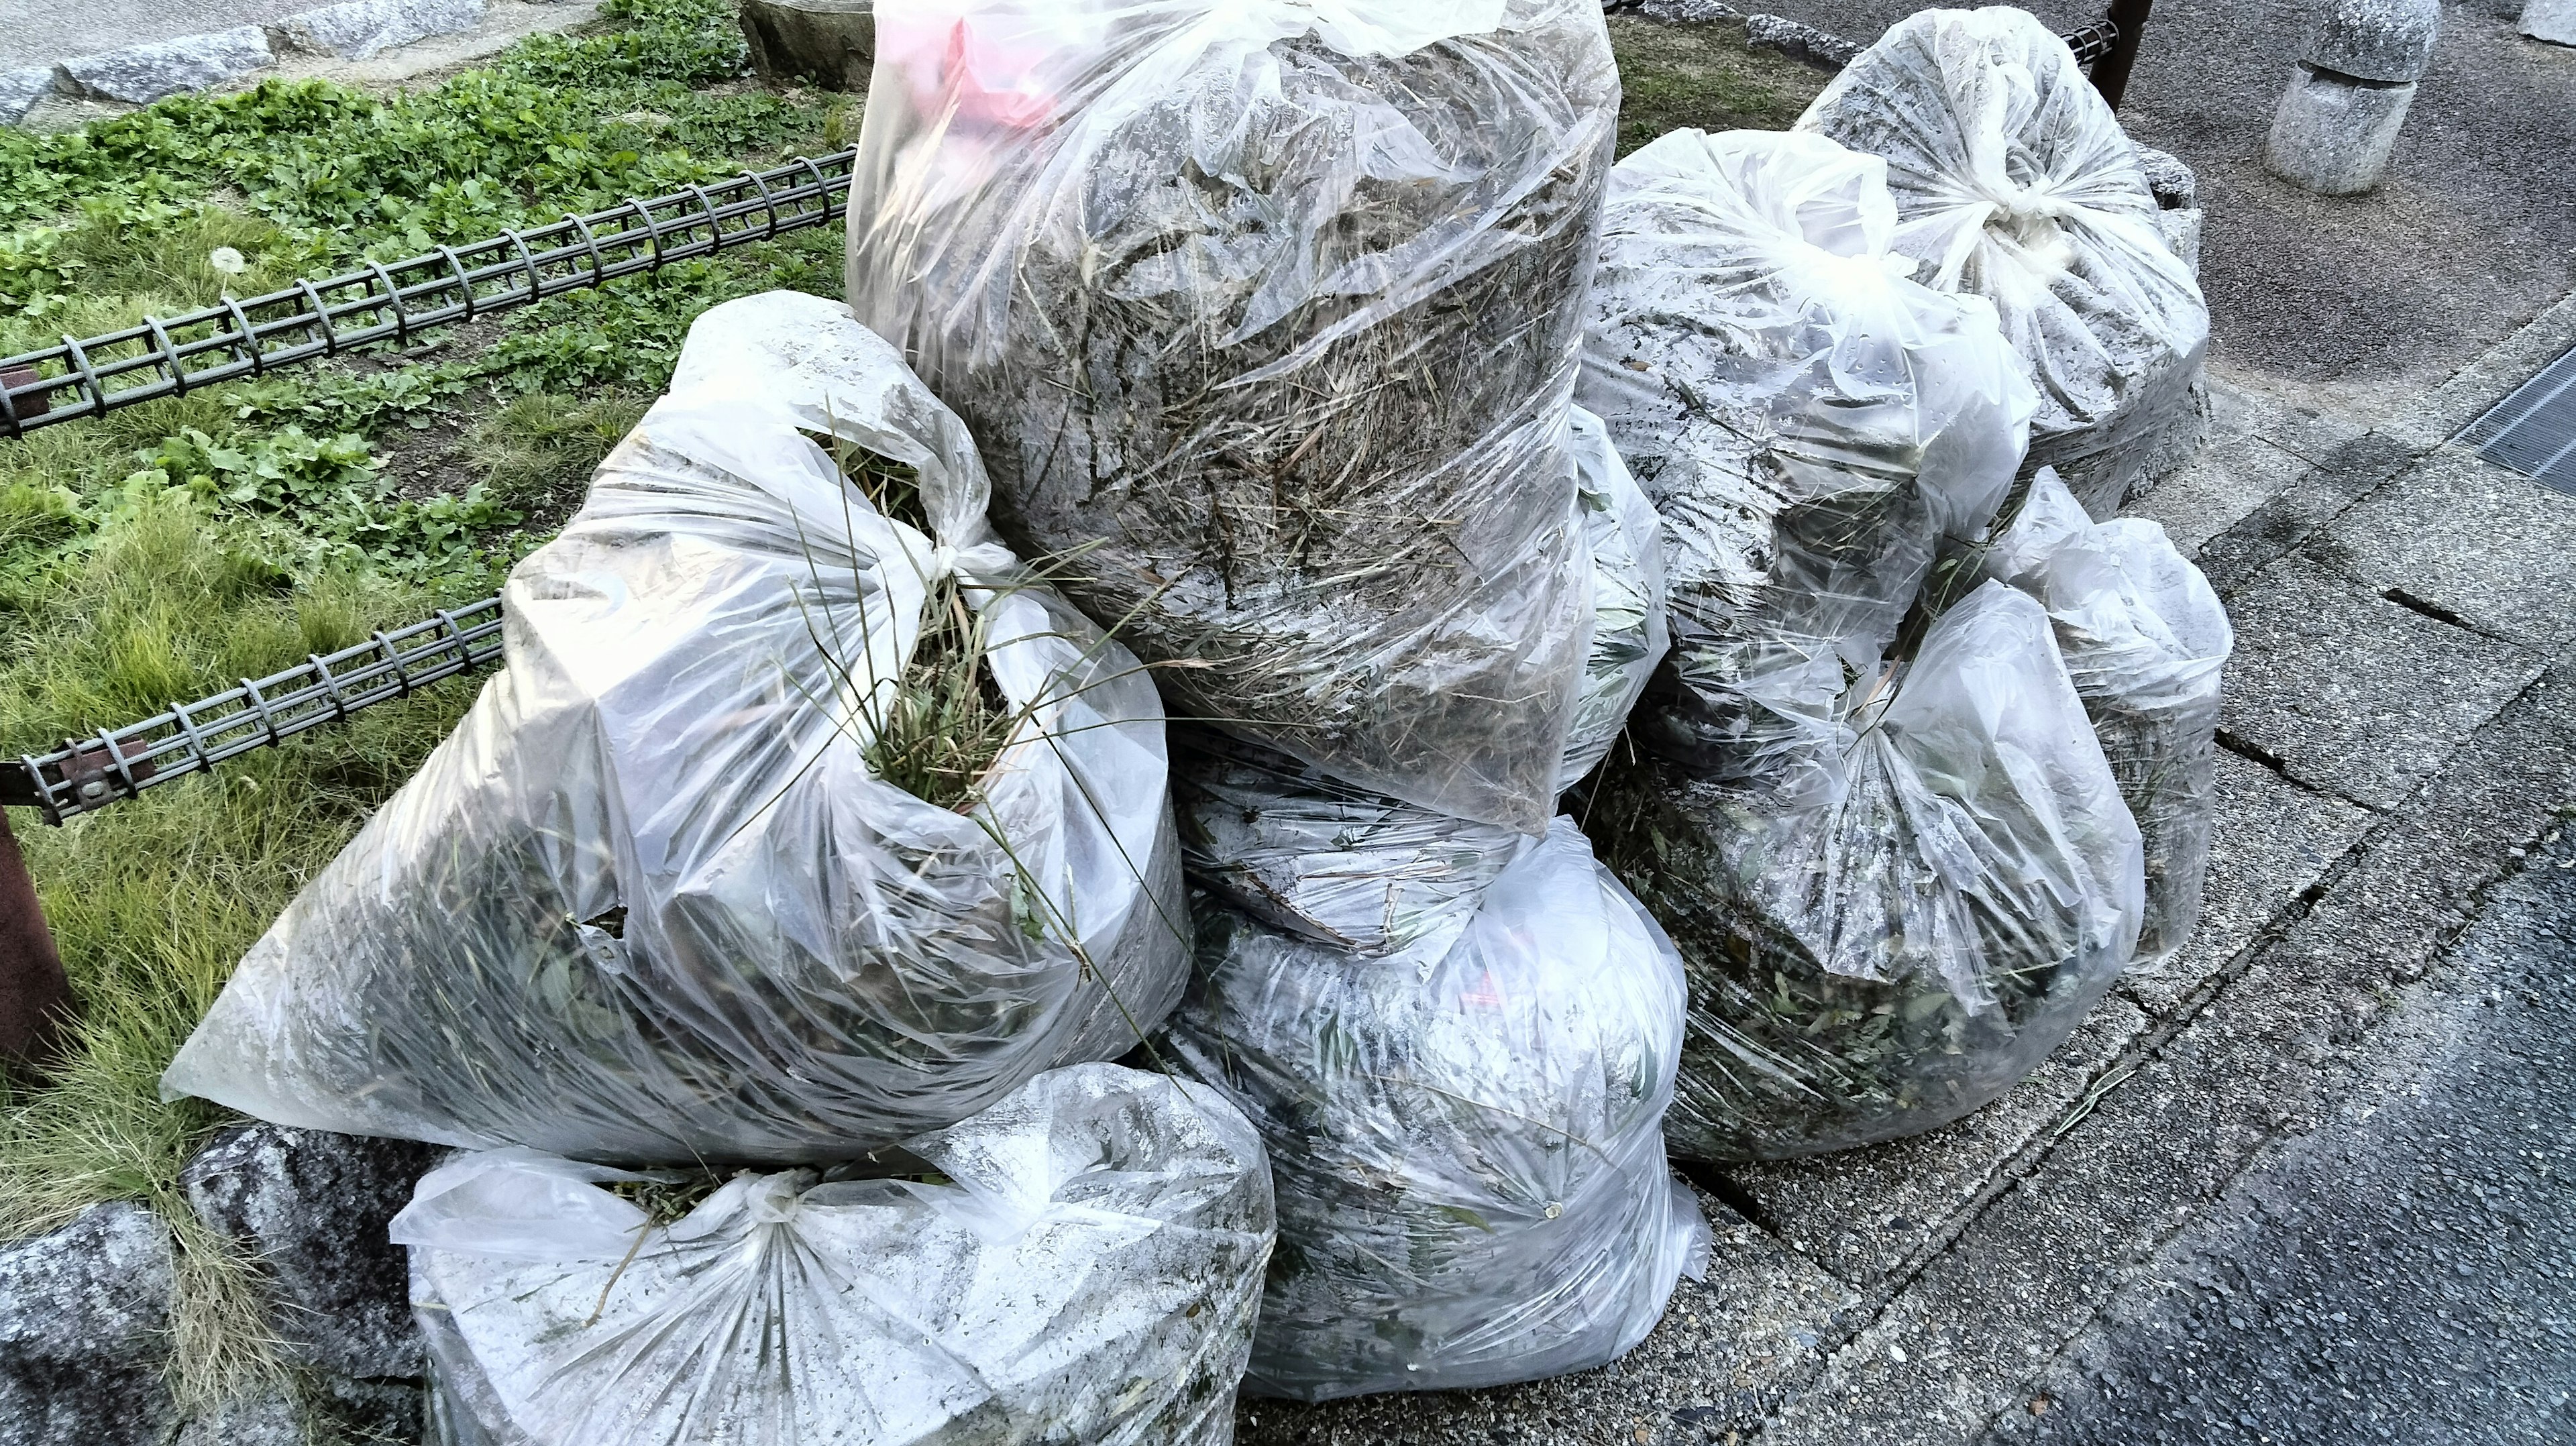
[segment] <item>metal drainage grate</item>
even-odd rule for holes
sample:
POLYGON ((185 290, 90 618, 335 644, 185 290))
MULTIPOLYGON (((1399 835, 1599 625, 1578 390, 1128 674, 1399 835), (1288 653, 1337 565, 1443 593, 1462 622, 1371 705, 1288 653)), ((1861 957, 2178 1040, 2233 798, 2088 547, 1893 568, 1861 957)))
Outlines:
POLYGON ((2482 459, 2510 469, 2565 493, 2576 494, 2576 349, 2568 351, 2471 424, 2456 440, 2477 450, 2482 459))

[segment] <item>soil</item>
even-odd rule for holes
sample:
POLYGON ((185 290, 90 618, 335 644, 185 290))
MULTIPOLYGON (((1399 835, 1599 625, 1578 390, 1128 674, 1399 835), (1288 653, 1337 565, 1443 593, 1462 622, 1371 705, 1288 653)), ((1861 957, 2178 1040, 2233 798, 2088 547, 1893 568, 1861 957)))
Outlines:
POLYGON ((1677 25, 1624 15, 1607 18, 1624 89, 1618 149, 1623 155, 1675 129, 1694 127, 1712 132, 1740 129, 1786 130, 1831 77, 1824 72, 1780 53, 1749 47, 1741 20, 1677 25))

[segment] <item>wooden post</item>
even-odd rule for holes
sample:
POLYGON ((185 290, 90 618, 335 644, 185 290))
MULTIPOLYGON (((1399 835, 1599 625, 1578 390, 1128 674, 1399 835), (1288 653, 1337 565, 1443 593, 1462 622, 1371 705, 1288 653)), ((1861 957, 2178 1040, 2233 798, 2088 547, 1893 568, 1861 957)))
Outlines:
MULTIPOLYGON (((0 809, 0 1067, 24 1080, 40 1077, 59 1056, 65 1030, 75 1014, 66 975, 24 860, 8 823, 6 809, 0 809)), ((39 392, 31 404, 14 408, 0 395, 0 407, 13 434, 20 414, 34 416, 45 411, 46 394, 39 392)), ((40 379, 33 371, 21 368, 0 371, 0 389, 31 386, 40 379)))
POLYGON ((59 1059, 65 1033, 75 1013, 69 984, 22 855, 7 822, 6 810, 0 810, 0 1065, 22 1080, 41 1076, 59 1059))

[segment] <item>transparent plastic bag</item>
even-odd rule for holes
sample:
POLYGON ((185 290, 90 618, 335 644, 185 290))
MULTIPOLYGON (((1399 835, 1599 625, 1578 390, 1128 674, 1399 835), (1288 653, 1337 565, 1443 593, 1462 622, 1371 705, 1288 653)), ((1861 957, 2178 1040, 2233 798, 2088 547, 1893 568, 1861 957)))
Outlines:
POLYGON ((1717 1161, 1776 1158, 1858 1146, 1921 1132, 1955 1120, 2000 1095, 2065 1040, 2117 979, 2139 937, 2143 890, 2140 836, 2057 652, 2046 612, 2029 597, 1989 581, 1933 624, 1915 660, 1892 679, 1872 679, 1854 690, 1845 789, 1827 800, 1798 800, 1692 775, 1688 767, 1652 757, 1610 771, 1587 807, 1603 856, 1672 933, 1690 976, 1691 1024, 1667 1136, 1675 1155, 1717 1161))
POLYGON ((1579 683, 1587 624, 1564 416, 1615 126, 1618 83, 1598 6, 1574 0, 927 0, 883 12, 849 226, 851 302, 972 425, 994 474, 996 524, 1030 556, 1080 550, 1066 591, 1154 663, 1175 709, 1424 808, 1535 833, 1545 827, 1579 683))
POLYGON ((410 1248, 413 1300, 432 1361, 440 1446, 825 1446, 1226 1446, 1274 1232, 1270 1183, 1258 1136, 1214 1090, 1097 1063, 1042 1074, 973 1119, 902 1143, 910 1178, 834 1179, 811 1170, 736 1177, 678 1221, 661 1223, 599 1183, 643 1178, 518 1149, 460 1156, 424 1177, 390 1233, 410 1248))
POLYGON ((1692 1194, 1670 1174, 1660 1129, 1684 1032, 1681 965, 1652 919, 1596 862, 1572 822, 1560 818, 1545 839, 1525 839, 1456 943, 1371 957, 1285 934, 1202 897, 1198 977, 1163 1046, 1181 1069, 1226 1091, 1256 1124, 1271 1154, 1281 1230, 1245 1389, 1312 1401, 1368 1392, 1483 1387, 1600 1366, 1634 1347, 1659 1320, 1678 1276, 1704 1270, 1709 1236, 1692 1194))
POLYGON ((1485 890, 1516 855, 1520 832, 1443 815, 1340 782, 1308 764, 1213 732, 1175 728, 1172 733, 1174 802, 1189 878, 1257 919, 1323 944, 1373 958, 1422 945, 1437 953, 1466 928, 1485 890))
POLYGON ((1984 556, 1984 573, 2030 594, 2048 608, 2068 671, 2143 836, 2146 908, 2132 971, 2148 971, 2167 963, 2188 939, 2198 919, 2216 808, 2216 744, 2223 670, 2233 645, 2232 627, 2214 590, 2153 521, 2123 518, 2095 525, 2052 469, 2042 469, 2017 515, 1984 556))
MULTIPOLYGON (((1437 953, 1467 927, 1487 886, 1515 858, 1520 834, 1508 828, 1439 814, 1333 778, 1297 759, 1203 729, 1174 729, 1174 798, 1187 868, 1192 879, 1272 926, 1369 956, 1422 945, 1437 953)), ((1583 690, 1560 777, 1569 787, 1591 772, 1611 749, 1667 646, 1659 521, 1595 418, 1577 407, 1570 422, 1593 574, 1593 631, 1583 690)))
POLYGON ((2042 400, 2030 437, 2029 466, 2054 465, 2094 516, 2105 517, 2196 450, 2207 420, 2202 375, 2210 321, 2192 270, 2164 239, 2158 206, 2136 150, 2063 41, 2026 10, 1999 7, 1918 12, 1895 24, 1837 75, 1802 116, 1797 127, 1885 159, 1899 218, 1896 249, 1925 263, 1925 283, 1990 299, 2042 400))
POLYGON ((1639 740, 1712 776, 1778 781, 1803 772, 1806 787, 1829 792, 1843 745, 1834 707, 1854 679, 1876 672, 1943 539, 1978 536, 2011 486, 2034 401, 1984 302, 1936 293, 1902 278, 1911 265, 1888 250, 1897 222, 1880 163, 1813 136, 1683 130, 1636 151, 1614 169, 1579 389, 1662 516, 1671 614, 1673 687, 1658 687, 1638 713, 1639 740))
POLYGON ((1578 502, 1593 570, 1591 643, 1559 779, 1559 789, 1571 788, 1601 763, 1624 730, 1631 712, 1670 646, 1662 520, 1613 445, 1603 420, 1578 406, 1569 413, 1569 438, 1578 476, 1578 502))
POLYGON ((974 1113, 1050 1065, 1123 1054, 1177 1001, 1189 964, 1159 701, 1138 663, 993 543, 980 515, 985 479, 964 428, 845 307, 775 292, 712 309, 691 328, 673 391, 601 466, 585 505, 557 538, 514 568, 505 594, 507 663, 447 741, 256 944, 163 1083, 286 1125, 485 1147, 514 1144, 608 1162, 837 1160, 974 1113), (979 622, 998 753, 952 808, 935 805, 876 774, 905 727, 925 738, 912 674, 939 597, 979 622), (915 469, 930 536, 879 512, 804 431, 832 434, 876 461, 915 469))

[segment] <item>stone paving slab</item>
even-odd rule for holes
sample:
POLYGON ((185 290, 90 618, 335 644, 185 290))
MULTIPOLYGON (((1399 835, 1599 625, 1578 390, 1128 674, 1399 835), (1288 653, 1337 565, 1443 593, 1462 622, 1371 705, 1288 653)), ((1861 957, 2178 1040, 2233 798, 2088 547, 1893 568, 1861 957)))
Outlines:
POLYGON ((2224 599, 2250 584, 2264 569, 2289 554, 2331 520, 2419 460, 2425 449, 2384 432, 2372 431, 2334 450, 2325 463, 2297 473, 2283 489, 2196 549, 2194 559, 2224 599))
POLYGON ((2286 409, 2232 383, 2223 370, 2213 369, 2209 384, 2213 414, 2211 432, 2201 452, 2125 512, 2158 522, 2187 557, 2314 471, 2314 463, 2296 451, 2264 435, 2264 422, 2286 409))
POLYGON ((2398 483, 2376 492, 2344 513, 2305 546, 2305 553, 2367 583, 2396 591, 2480 631, 2550 656, 2576 643, 2576 498, 2450 447, 2398 483))
POLYGON ((1890 1286, 1940 1243, 1945 1223, 1957 1220, 2003 1179, 2017 1157, 2071 1115, 2100 1077, 2147 1027, 2147 1018, 2135 1004, 2115 997, 2096 1010, 2072 1038, 2004 1098, 1955 1124, 1917 1137, 1859 1150, 1728 1170, 1732 1185, 1756 1208, 1753 1218, 1793 1250, 1814 1261, 1835 1277, 1867 1291, 1890 1286))
POLYGON ((2564 1205, 2576 1158, 2563 1124, 2576 1109, 2576 983, 2576 839, 2559 830, 2533 855, 2409 1004, 2415 1047, 2393 1041, 2372 1097, 2261 1163, 2144 1269, 2147 1285, 2120 1298, 2047 1375, 2044 1392, 2057 1408, 2035 1418, 2007 1412, 1995 1439, 2041 1446, 2120 1446, 2241 1440, 2542 1446, 2576 1439, 2576 1220, 2564 1205))
POLYGON ((2124 514, 2158 522, 2178 548, 2189 557, 2314 471, 2313 465, 2259 436, 2246 436, 2223 442, 2213 440, 2201 455, 2163 480, 2148 496, 2124 510, 2124 514))
POLYGON ((2278 761, 2287 777, 2376 808, 2390 808, 2439 770, 2457 745, 2540 673, 2542 660, 2526 650, 2425 615, 2305 556, 2277 561, 2229 602, 2238 634, 2220 724, 2226 735, 2278 761))
POLYGON ((2119 987, 2122 994, 2154 1015, 2171 1018, 2192 1006, 2197 989, 2261 936, 2267 927, 2314 885, 2380 818, 2373 812, 2333 794, 2295 784, 2262 763, 2222 750, 2218 758, 2216 825, 2200 923, 2186 945, 2161 971, 2125 975, 2119 987))

